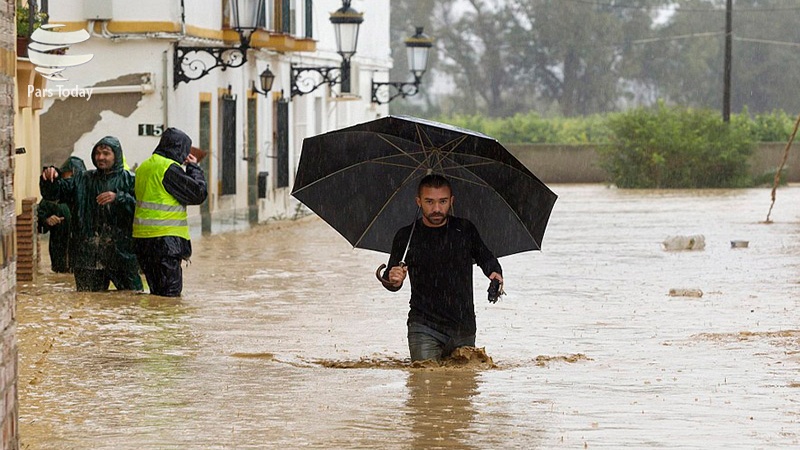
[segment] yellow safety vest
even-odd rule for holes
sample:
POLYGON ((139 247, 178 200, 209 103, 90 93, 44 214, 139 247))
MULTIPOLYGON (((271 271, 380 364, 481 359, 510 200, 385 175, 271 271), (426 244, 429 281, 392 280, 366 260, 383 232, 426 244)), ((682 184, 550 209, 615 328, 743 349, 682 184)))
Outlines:
POLYGON ((153 154, 138 167, 135 178, 135 195, 137 200, 134 217, 133 238, 149 238, 169 236, 175 236, 190 239, 186 207, 178 202, 163 186, 164 175, 171 165, 178 165, 177 162, 157 154, 153 154))

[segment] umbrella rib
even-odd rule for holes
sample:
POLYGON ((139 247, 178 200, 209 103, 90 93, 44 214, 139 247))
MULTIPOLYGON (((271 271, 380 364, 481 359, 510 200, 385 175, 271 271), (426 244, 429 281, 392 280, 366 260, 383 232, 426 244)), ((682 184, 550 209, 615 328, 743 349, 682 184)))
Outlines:
MULTIPOLYGON (((541 249, 541 243, 531 234, 526 225, 515 209, 510 206, 504 197, 500 195, 485 181, 481 178, 475 175, 482 183, 453 175, 448 175, 449 178, 491 189, 494 195, 502 201, 506 205, 508 210, 512 212, 517 221, 536 245, 541 249)), ((501 164, 508 167, 516 172, 520 172, 526 176, 528 175, 516 168, 507 164, 492 159, 479 156, 474 156, 477 158, 486 159, 487 162, 479 164, 472 164, 471 166, 487 165, 496 164, 501 164)), ((456 166, 450 169, 456 169, 467 168, 467 165, 460 165, 456 164, 456 166)), ((450 156, 446 156, 448 160, 455 162, 450 156)))
MULTIPOLYGON (((417 172, 425 163, 429 161, 433 153, 432 152, 427 154, 425 161, 418 161, 418 166, 413 170, 410 173, 398 186, 385 202, 377 214, 376 213, 369 224, 356 242, 355 246, 357 246, 371 229, 377 220, 391 201, 408 182, 414 177, 417 172)), ((411 156, 409 153, 395 146, 399 151, 406 155, 411 156)), ((390 145, 394 145, 391 142, 390 145)))
MULTIPOLYGON (((412 156, 413 154, 406 151, 387 139, 383 135, 379 135, 379 137, 402 154, 409 157, 417 165, 405 165, 398 163, 392 164, 378 161, 378 159, 393 158, 398 155, 383 156, 372 160, 360 161, 342 168, 333 172, 327 174, 295 191, 295 193, 300 192, 318 183, 343 172, 370 162, 387 165, 392 165, 401 167, 417 169, 422 162, 412 156)), ((425 154, 425 151, 420 153, 425 154)))
POLYGON ((427 139, 429 146, 432 146, 432 141, 429 136, 422 131, 422 126, 418 124, 415 124, 415 126, 419 140, 420 145, 424 147, 425 147, 425 143, 423 140, 423 136, 427 139))
POLYGON ((403 149, 396 144, 387 139, 384 135, 379 135, 378 137, 383 140, 392 147, 402 154, 405 155, 418 162, 416 159, 411 156, 412 154, 403 149))
POLYGON ((373 215, 373 218, 354 244, 354 247, 357 247, 359 243, 363 240, 366 235, 372 228, 375 223, 386 208, 396 196, 403 187, 407 185, 410 180, 414 177, 416 170, 414 170, 403 180, 394 191, 387 199, 377 213, 373 215))
MULTIPOLYGON (((429 159, 429 157, 424 160, 419 160, 413 157, 412 158, 412 153, 404 152, 403 153, 411 158, 416 164, 406 164, 381 161, 381 159, 393 158, 397 155, 387 156, 372 160, 360 161, 325 175, 295 191, 296 192, 300 192, 312 186, 329 178, 362 165, 370 163, 388 166, 406 168, 415 171, 424 166, 429 159)), ((423 151, 421 154, 425 154, 423 151)))
POLYGON ((388 144, 390 149, 394 149, 397 153, 376 157, 372 159, 359 161, 327 174, 296 191, 299 192, 329 178, 336 176, 365 164, 373 164, 410 170, 408 174, 386 199, 354 244, 357 248, 400 192, 415 180, 431 172, 440 173, 451 179, 481 187, 491 189, 491 195, 500 200, 537 247, 541 245, 515 209, 510 206, 508 201, 485 180, 473 172, 472 168, 496 165, 504 166, 518 175, 531 178, 541 186, 548 189, 528 168, 524 170, 511 164, 487 156, 471 154, 466 152, 459 153, 458 149, 471 135, 460 135, 440 146, 434 146, 433 141, 422 125, 415 124, 418 143, 398 136, 395 138, 403 140, 399 144, 390 140, 386 135, 378 133, 378 138, 388 144), (458 163, 456 155, 463 156, 459 159, 471 158, 468 163, 458 163), (417 149, 409 150, 401 148, 401 144, 409 147, 413 145, 420 147, 417 149), (465 175, 457 175, 457 170, 465 170, 465 175), (422 168, 424 173, 419 173, 422 168))

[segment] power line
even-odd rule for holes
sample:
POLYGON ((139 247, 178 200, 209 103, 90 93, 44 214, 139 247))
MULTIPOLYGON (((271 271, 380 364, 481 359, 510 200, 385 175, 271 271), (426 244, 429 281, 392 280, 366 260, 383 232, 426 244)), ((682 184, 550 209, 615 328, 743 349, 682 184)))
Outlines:
POLYGON ((781 41, 768 40, 764 39, 746 38, 734 37, 732 38, 736 41, 750 42, 768 44, 789 46, 800 47, 800 43, 795 42, 781 41))
MULTIPOLYGON (((672 36, 640 39, 629 41, 630 44, 642 44, 675 40, 688 39, 698 37, 710 37, 721 36, 726 33, 721 31, 719 32, 706 32, 672 36)), ((778 45, 800 47, 800 42, 780 41, 764 39, 739 37, 733 35, 733 40, 737 41, 759 43, 773 45, 778 45)))
MULTIPOLYGON (((609 3, 591 0, 560 0, 563 1, 577 3, 607 8, 640 10, 643 11, 655 11, 681 13, 684 12, 702 12, 725 13, 725 9, 715 8, 677 8, 669 6, 655 8, 621 4, 609 3)), ((736 8, 736 13, 753 13, 772 12, 795 11, 800 11, 800 5, 793 7, 773 7, 751 8, 736 8)))
POLYGON ((670 36, 666 37, 650 38, 634 40, 630 41, 631 43, 636 44, 649 43, 654 42, 674 40, 685 39, 689 38, 700 37, 717 36, 724 35, 724 32, 704 32, 702 33, 695 33, 683 35, 670 36))

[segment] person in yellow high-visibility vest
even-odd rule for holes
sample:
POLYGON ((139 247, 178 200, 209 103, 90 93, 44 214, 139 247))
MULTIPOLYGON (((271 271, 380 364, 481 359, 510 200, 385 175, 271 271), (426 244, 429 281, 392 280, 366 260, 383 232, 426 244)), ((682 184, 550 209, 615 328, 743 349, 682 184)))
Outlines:
POLYGON ((168 128, 163 134, 153 154, 137 168, 135 186, 136 204, 133 227, 134 246, 140 266, 149 286, 151 294, 172 297, 181 296, 183 285, 181 262, 190 258, 192 252, 187 213, 187 205, 200 205, 207 197, 207 187, 204 174, 195 157, 190 154, 192 139, 178 128, 168 128))

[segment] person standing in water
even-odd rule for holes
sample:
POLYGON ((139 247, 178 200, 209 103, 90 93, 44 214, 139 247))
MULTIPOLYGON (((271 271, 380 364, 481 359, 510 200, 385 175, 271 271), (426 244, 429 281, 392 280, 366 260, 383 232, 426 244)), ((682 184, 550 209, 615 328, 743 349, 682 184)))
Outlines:
POLYGON ((422 178, 418 186, 416 202, 421 211, 422 216, 415 224, 404 227, 396 232, 387 268, 382 277, 383 286, 391 291, 399 291, 408 275, 411 283, 410 309, 407 322, 409 348, 412 361, 429 360, 439 360, 450 355, 457 347, 475 347, 476 327, 473 294, 472 264, 476 263, 488 278, 502 283, 502 269, 497 259, 485 245, 474 225, 469 220, 449 215, 454 199, 450 183, 443 175, 431 174, 422 178), (407 246, 404 264, 401 264, 407 246))
POLYGON ((72 215, 73 261, 73 270, 77 291, 106 291, 111 283, 119 290, 143 290, 138 264, 133 249, 132 229, 135 204, 134 191, 134 175, 123 169, 123 154, 121 145, 117 137, 107 136, 95 143, 91 153, 91 159, 96 169, 74 174, 71 178, 63 178, 55 167, 50 166, 43 170, 39 185, 43 198, 68 204, 72 215))
POLYGON ((188 222, 187 205, 198 205, 207 199, 207 187, 203 171, 197 163, 197 159, 191 153, 191 138, 178 128, 167 128, 152 155, 137 168, 135 191, 137 201, 133 229, 136 253, 152 294, 161 296, 176 297, 181 295, 183 286, 181 262, 191 257, 192 251, 188 222))
MULTIPOLYGON (((74 252, 71 235, 71 213, 68 204, 44 199, 39 203, 37 212, 38 230, 40 234, 50 233, 48 244, 48 249, 52 270, 57 273, 67 273, 73 271, 73 263, 70 254, 74 252)), ((71 155, 58 171, 63 179, 71 178, 74 173, 84 172, 86 169, 83 160, 71 155)))

